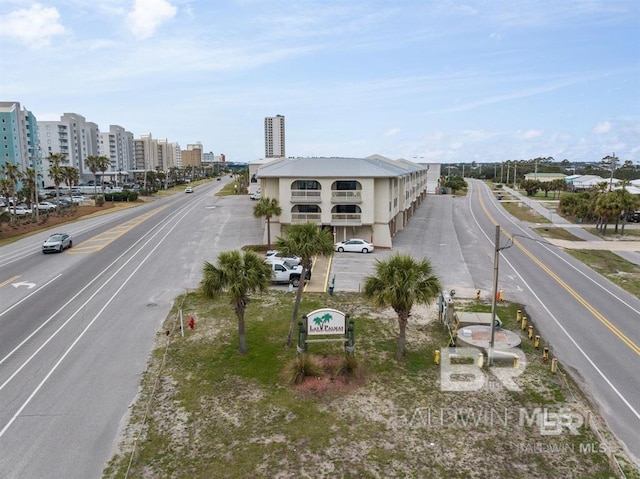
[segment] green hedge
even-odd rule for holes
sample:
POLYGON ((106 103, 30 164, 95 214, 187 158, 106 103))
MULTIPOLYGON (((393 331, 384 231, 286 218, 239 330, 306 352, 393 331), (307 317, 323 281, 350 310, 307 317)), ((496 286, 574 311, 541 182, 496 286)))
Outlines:
POLYGON ((125 191, 121 192, 105 193, 105 200, 112 202, 121 202, 136 201, 138 198, 138 191, 125 191))

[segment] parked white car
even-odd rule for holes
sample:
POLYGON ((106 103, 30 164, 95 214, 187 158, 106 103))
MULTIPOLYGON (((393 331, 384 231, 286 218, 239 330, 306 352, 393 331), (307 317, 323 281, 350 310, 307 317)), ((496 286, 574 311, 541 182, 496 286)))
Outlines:
MULTIPOLYGON (((272 269, 272 283, 290 283, 294 287, 299 287, 302 270, 302 266, 291 266, 285 261, 274 258, 265 258, 266 263, 270 265, 272 269)), ((307 271, 306 277, 309 281, 311 277, 311 272, 307 271)))
POLYGON ((5 211, 7 211, 14 215, 14 212, 16 216, 23 216, 32 214, 32 210, 28 208, 20 206, 16 206, 18 207, 11 207, 5 208, 5 211))
POLYGON ((280 251, 274 250, 268 250, 265 254, 266 258, 276 258, 282 260, 286 262, 292 266, 296 266, 300 264, 302 259, 297 256, 283 256, 280 251))
POLYGON ((350 240, 342 242, 335 243, 334 247, 335 251, 340 252, 353 252, 368 253, 374 251, 374 245, 364 240, 360 239, 350 239, 350 240))
POLYGON ((53 211, 57 209, 57 208, 56 204, 47 201, 43 201, 38 204, 37 207, 39 211, 53 211))

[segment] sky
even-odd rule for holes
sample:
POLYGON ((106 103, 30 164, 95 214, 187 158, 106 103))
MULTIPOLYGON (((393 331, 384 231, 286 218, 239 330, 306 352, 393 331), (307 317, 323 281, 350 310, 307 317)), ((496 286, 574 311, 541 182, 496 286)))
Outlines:
POLYGON ((144 133, 185 146, 200 141, 206 152, 224 153, 227 161, 250 162, 264 156, 264 117, 281 114, 286 118, 286 156, 364 157, 375 154, 421 162, 451 163, 494 162, 550 157, 560 161, 598 161, 609 155, 640 164, 640 0, 161 0, 0 0, 0 101, 18 101, 40 120, 59 120, 62 113, 78 113, 107 132, 110 125, 120 125, 138 137, 144 133))

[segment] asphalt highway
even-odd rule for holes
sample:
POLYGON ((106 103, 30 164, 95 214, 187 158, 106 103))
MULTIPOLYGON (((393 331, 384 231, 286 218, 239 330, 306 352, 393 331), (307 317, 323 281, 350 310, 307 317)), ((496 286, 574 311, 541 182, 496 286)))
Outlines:
POLYGON ((3 479, 56 478, 99 478, 118 443, 120 431, 127 419, 128 408, 135 399, 155 338, 177 295, 198 286, 204 260, 215 262, 218 252, 237 248, 240 243, 259 243, 262 238, 260 220, 253 217, 251 201, 246 197, 219 197, 214 194, 227 180, 196 188, 193 194, 168 197, 116 213, 80 221, 66 227, 73 237, 74 247, 60 254, 42 255, 39 245, 52 231, 41 233, 0 248, 0 475, 3 479))

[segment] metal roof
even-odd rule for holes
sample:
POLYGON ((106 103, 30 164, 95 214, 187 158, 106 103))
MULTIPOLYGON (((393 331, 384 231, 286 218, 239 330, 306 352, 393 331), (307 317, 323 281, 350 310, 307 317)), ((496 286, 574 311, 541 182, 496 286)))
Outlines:
POLYGON ((280 178, 287 177, 291 178, 312 177, 316 178, 327 177, 335 178, 339 177, 352 178, 381 178, 398 177, 426 169, 414 163, 415 168, 405 162, 396 161, 377 156, 361 158, 324 157, 302 158, 289 158, 259 167, 257 176, 261 178, 280 178))

